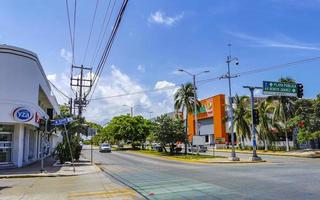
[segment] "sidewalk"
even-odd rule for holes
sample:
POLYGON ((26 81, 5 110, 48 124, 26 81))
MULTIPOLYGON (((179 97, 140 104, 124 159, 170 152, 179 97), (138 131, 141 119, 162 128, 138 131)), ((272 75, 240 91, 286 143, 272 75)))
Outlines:
POLYGON ((29 199, 64 200, 93 200, 107 199, 114 200, 125 199, 132 200, 145 199, 132 189, 119 182, 110 176, 101 171, 97 166, 82 158, 81 161, 76 163, 76 173, 73 173, 73 170, 72 166, 62 166, 52 165, 56 162, 51 158, 46 158, 44 165, 47 172, 45 173, 40 173, 40 162, 21 168, 6 170, 0 170, 0 199, 3 200, 29 199))
POLYGON ((93 165, 93 167, 90 162, 82 158, 77 162, 75 162, 75 173, 73 172, 73 168, 71 164, 65 165, 55 165, 56 161, 53 157, 48 157, 44 159, 44 170, 46 170, 42 173, 40 172, 41 166, 41 161, 38 161, 30 165, 25 166, 20 168, 8 169, 1 169, 0 172, 0 179, 3 178, 15 178, 46 177, 69 176, 74 176, 84 174, 93 173, 97 171, 97 167, 93 165))

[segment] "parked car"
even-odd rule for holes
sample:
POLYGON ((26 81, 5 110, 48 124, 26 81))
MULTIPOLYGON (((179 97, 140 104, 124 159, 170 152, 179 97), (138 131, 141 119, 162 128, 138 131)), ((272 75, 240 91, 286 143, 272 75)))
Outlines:
POLYGON ((193 144, 191 148, 191 146, 188 147, 188 151, 191 152, 198 152, 198 148, 199 148, 199 152, 201 152, 205 153, 207 151, 207 147, 203 145, 197 145, 199 146, 194 145, 193 144))
POLYGON ((102 143, 99 148, 99 152, 111 152, 111 145, 107 143, 102 143))
POLYGON ((151 147, 153 151, 154 150, 160 152, 164 151, 163 150, 160 144, 156 143, 153 143, 151 147))

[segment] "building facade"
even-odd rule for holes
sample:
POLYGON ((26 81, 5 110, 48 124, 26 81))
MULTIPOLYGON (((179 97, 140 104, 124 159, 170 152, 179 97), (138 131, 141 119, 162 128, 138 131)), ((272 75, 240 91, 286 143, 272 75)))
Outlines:
MULTIPOLYGON (((225 144, 228 140, 228 136, 226 132, 225 100, 225 94, 220 94, 215 96, 204 99, 200 101, 201 106, 197 114, 198 122, 198 127, 199 127, 198 131, 200 135, 205 137, 205 144, 209 144, 211 145, 215 144, 217 147, 226 145, 225 144)), ((188 113, 188 120, 187 124, 188 128, 188 138, 190 142, 192 142, 193 136, 196 135, 195 130, 195 126, 194 113, 188 113)))
POLYGON ((27 50, 7 45, 0 45, 0 168, 13 167, 20 167, 38 160, 43 156, 49 155, 55 146, 61 139, 60 133, 47 133, 43 130, 39 130, 39 123, 44 120, 52 119, 54 115, 59 113, 59 106, 53 94, 49 83, 38 58, 36 54, 27 50))

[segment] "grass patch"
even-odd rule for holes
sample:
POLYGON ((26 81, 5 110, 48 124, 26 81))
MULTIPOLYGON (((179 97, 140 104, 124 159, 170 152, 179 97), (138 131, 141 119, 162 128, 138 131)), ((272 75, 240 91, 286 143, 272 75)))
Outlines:
POLYGON ((139 153, 152 155, 167 158, 177 159, 186 160, 198 160, 212 158, 224 158, 226 157, 220 156, 206 155, 188 154, 186 155, 182 153, 178 154, 171 154, 168 152, 160 152, 152 150, 138 150, 134 151, 131 152, 134 152, 139 153))

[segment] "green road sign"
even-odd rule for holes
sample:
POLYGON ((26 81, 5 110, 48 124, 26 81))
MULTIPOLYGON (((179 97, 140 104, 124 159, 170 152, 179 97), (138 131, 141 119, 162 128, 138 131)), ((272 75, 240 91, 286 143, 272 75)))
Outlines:
POLYGON ((277 82, 267 81, 263 81, 263 94, 269 95, 284 96, 297 96, 297 88, 296 83, 289 83, 277 82))

